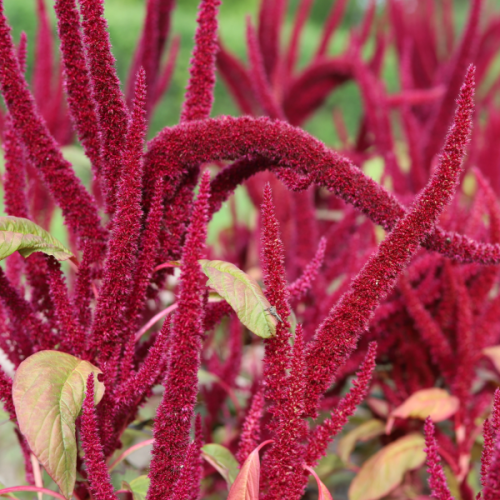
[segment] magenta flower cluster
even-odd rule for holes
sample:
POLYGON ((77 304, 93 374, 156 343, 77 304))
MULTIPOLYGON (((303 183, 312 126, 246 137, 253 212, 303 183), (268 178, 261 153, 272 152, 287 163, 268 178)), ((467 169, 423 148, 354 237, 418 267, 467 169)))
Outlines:
MULTIPOLYGON (((498 83, 488 84, 487 75, 500 46, 498 16, 482 25, 483 1, 473 0, 463 35, 455 36, 451 2, 418 2, 411 13, 399 0, 387 1, 387 18, 379 20, 373 0, 360 26, 353 30, 344 54, 331 58, 328 49, 348 2, 337 0, 328 16, 314 58, 298 71, 300 39, 313 1, 299 1, 288 48, 279 44, 287 6, 283 0, 262 0, 257 28, 247 20, 248 66, 236 59, 217 37, 219 0, 201 0, 189 79, 179 124, 165 129, 146 144, 147 122, 168 87, 180 42, 174 37, 163 65, 174 0, 148 0, 142 37, 136 51, 125 95, 117 76, 101 0, 55 0, 61 56, 56 72, 49 21, 43 0, 37 1, 40 24, 36 45, 37 54, 31 93, 25 78, 27 37, 15 44, 0 1, 0 90, 6 104, 1 123, 5 164, 4 189, 6 214, 31 219, 48 229, 55 206, 61 208, 75 257, 68 275, 54 258, 37 253, 25 259, 14 253, 0 272, 0 348, 15 367, 39 350, 59 350, 91 362, 102 370, 106 393, 94 409, 94 377, 89 377, 82 415, 76 425, 81 442, 76 499, 115 500, 107 464, 157 384, 165 389, 154 420, 148 500, 195 500, 226 488, 213 468, 201 460, 201 445, 212 442, 216 427, 228 427, 224 443, 241 464, 262 441, 273 440, 262 457, 261 498, 299 500, 307 489, 308 473, 303 466, 315 467, 363 400, 377 392, 379 404, 366 400, 373 417, 385 418, 418 390, 440 386, 458 398, 459 406, 447 428, 428 420, 398 419, 385 444, 415 430, 425 431, 429 484, 420 488, 440 500, 452 499, 442 467, 443 460, 456 478, 463 500, 475 498, 467 477, 472 468, 472 448, 484 422, 481 474, 483 500, 500 498, 500 397, 493 380, 480 375, 478 368, 498 374, 483 353, 499 343, 500 196, 498 83), (275 336, 264 341, 264 361, 243 369, 245 350, 255 343, 226 302, 211 302, 199 260, 216 255, 206 244, 209 220, 243 183, 260 216, 256 230, 242 225, 235 216, 232 228, 219 234, 221 258, 247 271, 259 267, 265 294, 279 318, 275 336), (299 128, 337 88, 351 80, 359 87, 364 111, 356 138, 350 138, 338 109, 332 115, 343 149, 337 153, 299 128), (210 118, 217 68, 244 116, 210 118), (60 150, 76 138, 93 166, 91 193, 85 188, 60 150), (397 53, 401 91, 388 95, 380 74, 386 51, 392 42, 397 53), (146 340, 136 333, 161 309, 164 290, 175 291, 175 311, 146 340), (356 166, 380 157, 385 165, 380 185, 356 166), (199 388, 200 367, 216 376, 212 386, 199 388), (367 63, 360 54, 373 37, 375 50, 367 63), (475 182, 475 196, 462 190, 464 176, 475 182), (171 261, 181 261, 180 279, 176 285, 171 261), (239 381, 241 372, 252 373, 249 387, 239 381), (441 31, 430 21, 440 14, 445 29, 441 31), (401 124, 401 134, 394 133, 393 120, 401 124), (404 143, 406 164, 397 149, 404 143), (244 406, 235 390, 246 394, 244 406)), ((0 398, 15 423, 11 377, 0 370, 0 398)), ((29 484, 34 483, 29 446, 18 431, 29 484)))

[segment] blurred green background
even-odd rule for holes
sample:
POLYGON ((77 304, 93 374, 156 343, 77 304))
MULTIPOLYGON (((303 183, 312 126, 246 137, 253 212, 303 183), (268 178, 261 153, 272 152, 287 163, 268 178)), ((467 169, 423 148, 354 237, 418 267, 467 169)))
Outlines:
MULTIPOLYGON (((198 0, 182 0, 178 1, 174 12, 171 34, 181 36, 181 48, 171 85, 153 118, 150 129, 150 136, 155 135, 163 126, 177 124, 186 84, 196 22, 198 0)), ((126 81, 130 63, 143 22, 146 0, 105 0, 105 14, 108 21, 110 35, 119 76, 122 82, 126 81)), ((329 97, 327 104, 307 122, 304 128, 327 144, 335 146, 337 142, 331 118, 332 109, 337 106, 342 111, 349 131, 354 135, 361 112, 360 98, 354 83, 348 83, 329 97)), ((246 60, 245 37, 245 19, 248 14, 256 21, 260 0, 225 0, 220 9, 220 36, 225 45, 242 60, 246 60)), ((5 8, 16 41, 23 30, 27 33, 29 47, 28 74, 31 70, 37 19, 35 13, 36 0, 3 0, 5 8)), ((304 29, 300 52, 300 66, 309 60, 317 46, 325 19, 335 0, 315 0, 310 18, 304 29)), ((349 0, 347 11, 330 47, 330 54, 342 53, 348 38, 349 29, 359 23, 369 0, 349 0)), ((225 114, 235 115, 239 113, 220 79, 216 83, 215 101, 213 111, 214 116, 225 114)), ((397 90, 398 85, 394 54, 391 48, 387 54, 384 69, 384 78, 390 91, 397 90)), ((286 46, 295 13, 299 0, 290 0, 286 21, 282 35, 282 44, 286 46)), ((457 28, 461 29, 467 14, 468 0, 455 0, 457 28)), ((384 10, 384 2, 379 0, 378 4, 379 14, 384 10)), ((53 30, 55 34, 55 16, 50 8, 53 24, 53 30)), ((366 56, 371 52, 372 46, 368 44, 366 56)), ((54 0, 46 0, 47 5, 52 5, 54 0)))

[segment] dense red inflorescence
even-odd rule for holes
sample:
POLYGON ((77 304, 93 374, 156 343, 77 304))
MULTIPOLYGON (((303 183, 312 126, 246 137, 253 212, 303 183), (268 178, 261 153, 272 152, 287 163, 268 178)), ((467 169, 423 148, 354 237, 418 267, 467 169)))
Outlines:
MULTIPOLYGON (((377 438, 381 447, 413 432, 425 433, 428 486, 414 473, 405 474, 400 492, 451 500, 442 465, 451 473, 463 500, 475 498, 470 478, 480 432, 484 437, 481 465, 482 499, 495 500, 500 494, 500 392, 495 390, 498 381, 500 224, 500 196, 498 84, 491 76, 492 63, 500 48, 498 14, 487 16, 483 0, 472 0, 462 35, 455 35, 452 2, 386 2, 383 15, 371 0, 340 55, 329 55, 349 2, 340 0, 332 6, 311 61, 299 69, 300 44, 313 1, 301 0, 293 19, 289 46, 282 44, 288 3, 283 0, 261 0, 257 25, 247 18, 248 66, 234 57, 218 37, 218 0, 201 0, 187 87, 179 124, 164 129, 146 144, 149 119, 171 80, 180 40, 173 37, 166 61, 162 64, 175 1, 150 0, 124 94, 117 76, 101 0, 57 0, 55 4, 61 55, 58 67, 45 1, 37 0, 39 24, 31 94, 26 78, 27 36, 15 47, 6 17, 0 6, 0 89, 6 105, 0 124, 5 159, 4 198, 7 215, 28 218, 49 229, 55 205, 61 209, 75 256, 68 271, 52 257, 11 255, 0 275, 0 348, 14 369, 35 352, 52 348, 92 362, 103 371, 104 399, 94 408, 94 378, 90 376, 78 428, 79 441, 77 499, 116 499, 107 465, 131 428, 152 427, 153 443, 147 500, 225 498, 226 484, 203 458, 203 443, 222 443, 241 465, 262 441, 273 440, 263 453, 259 496, 265 500, 301 500, 309 485, 304 466, 315 467, 361 404, 369 418, 382 420, 419 390, 440 387, 457 399, 457 411, 443 423, 409 418, 396 418, 390 434, 377 438), (277 332, 262 342, 245 328, 229 305, 211 294, 198 260, 207 258, 229 261, 256 279, 263 287, 277 332), (349 135, 340 108, 332 111, 341 151, 335 151, 299 128, 346 81, 360 89, 362 113, 355 138, 349 135), (211 118, 217 68, 244 116, 211 118), (60 150, 77 138, 92 166, 92 184, 88 191, 60 150), (400 90, 390 95, 381 74, 388 50, 395 49, 400 90), (209 225, 223 205, 231 211, 231 226, 218 231, 216 245, 206 245, 209 225), (153 423, 136 420, 151 396, 159 401, 153 423), (248 224, 240 218, 241 185, 248 195, 247 211, 261 214, 248 224), (365 172, 375 161, 384 166, 378 183, 365 172), (161 329, 148 323, 164 310, 161 329), (375 48, 370 59, 363 57, 370 43, 375 48), (433 21, 438 15, 444 21, 442 30, 433 21)), ((11 420, 16 423, 11 376, 1 368, 0 397, 11 420)), ((30 485, 34 480, 28 444, 17 430, 30 485)))

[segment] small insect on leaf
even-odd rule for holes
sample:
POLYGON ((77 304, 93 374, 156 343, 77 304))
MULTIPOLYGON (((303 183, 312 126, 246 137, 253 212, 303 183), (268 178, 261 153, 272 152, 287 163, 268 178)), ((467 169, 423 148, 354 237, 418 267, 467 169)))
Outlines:
POLYGON ((283 324, 284 323, 283 321, 277 312, 275 306, 271 306, 268 308, 264 310, 267 312, 275 318, 281 323, 283 324))

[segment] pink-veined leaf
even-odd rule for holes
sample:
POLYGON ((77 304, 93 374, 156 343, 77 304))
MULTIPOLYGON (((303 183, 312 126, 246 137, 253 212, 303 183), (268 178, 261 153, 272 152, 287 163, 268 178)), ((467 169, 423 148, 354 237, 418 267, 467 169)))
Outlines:
POLYGON ((357 427, 341 438, 338 445, 337 452, 344 463, 349 463, 349 458, 358 441, 365 442, 380 435, 384 434, 385 430, 385 424, 380 420, 374 419, 370 419, 357 427))
POLYGON ((217 260, 207 260, 203 259, 198 261, 204 273, 209 279, 207 284, 226 300, 236 313, 242 324, 257 335, 263 338, 275 337, 278 319, 269 312, 271 306, 257 282, 247 274, 229 262, 217 260))
POLYGON ((74 255, 64 245, 42 228, 35 223, 28 219, 10 216, 2 216, 0 219, 0 261, 17 251, 25 258, 35 252, 42 252, 46 254, 54 256, 57 260, 67 260, 74 255))
POLYGON ((415 418, 424 420, 429 416, 433 422, 437 422, 445 420, 455 414, 459 406, 459 401, 457 397, 451 395, 443 389, 437 388, 430 388, 417 391, 413 394, 401 405, 392 412, 387 422, 386 431, 388 435, 391 431, 396 418, 415 418))
POLYGON ((351 484, 349 490, 349 500, 378 500, 388 494, 401 483, 406 472, 419 468, 425 462, 426 456, 424 451, 425 439, 421 434, 413 433, 402 438, 386 446, 365 462, 351 484))
POLYGON ((324 484, 314 470, 310 467, 306 465, 304 465, 304 469, 305 469, 313 475, 317 482, 318 488, 318 500, 333 500, 332 496, 324 484))
MULTIPOLYGON (((86 381, 89 374, 94 373, 96 378, 101 371, 90 363, 62 352, 48 350, 39 352, 29 357, 20 364, 15 374, 13 386, 13 399, 20 430, 27 440, 32 451, 48 473, 59 487, 66 498, 71 498, 76 478, 77 443, 75 433, 75 421, 81 411, 85 393, 86 381)), ((95 405, 101 400, 104 393, 104 384, 96 380, 95 387, 95 405)))
POLYGON ((231 487, 227 500, 259 500, 259 487, 260 465, 259 452, 262 447, 272 442, 274 442, 271 439, 260 444, 248 457, 245 461, 239 473, 231 487))

